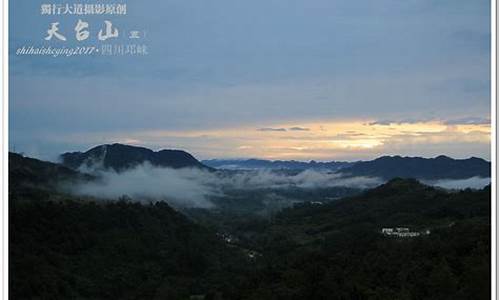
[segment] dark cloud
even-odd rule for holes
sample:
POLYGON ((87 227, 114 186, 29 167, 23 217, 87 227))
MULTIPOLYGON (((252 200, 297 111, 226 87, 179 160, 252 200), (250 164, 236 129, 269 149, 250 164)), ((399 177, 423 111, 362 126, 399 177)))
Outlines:
POLYGON ((257 131, 268 132, 285 132, 288 130, 285 128, 274 128, 267 127, 263 128, 258 128, 257 131))
POLYGON ((388 120, 383 120, 379 121, 375 121, 367 124, 371 126, 374 125, 388 126, 395 122, 388 120))
POLYGON ((309 128, 299 127, 292 127, 287 130, 294 131, 310 131, 310 129, 309 128))
POLYGON ((489 125, 491 124, 491 120, 487 118, 473 117, 468 117, 466 118, 454 119, 446 121, 445 122, 446 125, 489 125))
POLYGON ((368 123, 368 125, 373 126, 371 125, 389 126, 392 124, 398 125, 405 124, 414 124, 422 122, 426 122, 430 120, 428 119, 402 119, 400 120, 381 120, 368 123))
MULTIPOLYGON (((446 120, 441 122, 446 125, 487 125, 491 124, 491 120, 489 118, 475 117, 465 117, 461 118, 446 120)), ((401 120, 381 120, 368 123, 368 125, 390 126, 390 125, 413 124, 424 122, 435 121, 439 121, 439 119, 403 119, 401 120)))
POLYGON ((334 137, 331 139, 354 139, 365 136, 369 136, 367 134, 361 133, 353 133, 345 132, 347 133, 342 133, 338 134, 334 137))

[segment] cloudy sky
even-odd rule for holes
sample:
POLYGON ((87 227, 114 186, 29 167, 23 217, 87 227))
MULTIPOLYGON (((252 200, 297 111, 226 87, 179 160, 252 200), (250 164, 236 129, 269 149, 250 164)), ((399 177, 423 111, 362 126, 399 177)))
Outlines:
MULTIPOLYGON (((10 149, 45 159, 54 159, 60 152, 83 150, 98 144, 116 142, 140 145, 154 149, 167 148, 185 149, 200 159, 257 157, 274 159, 359 160, 389 154, 432 157, 442 154, 460 158, 474 156, 489 159, 490 107, 490 12, 488 0, 390 0, 368 1, 336 0, 215 0, 99 1, 99 3, 127 3, 127 16, 49 16, 40 14, 41 5, 48 1, 33 1, 10 2, 10 149), (129 44, 128 31, 135 30, 142 32, 140 42, 147 45, 148 56, 106 56, 102 55, 61 57, 16 55, 17 49, 23 46, 51 47, 100 46, 105 42, 97 41, 97 31, 104 26, 104 20, 110 20, 120 31, 119 37, 109 42, 116 44, 129 44), (75 26, 79 18, 90 24, 90 38, 82 42, 74 41, 75 26), (43 40, 52 22, 59 22, 59 31, 67 37, 67 41, 43 40)), ((94 1, 81 1, 77 3, 98 3, 94 1)))

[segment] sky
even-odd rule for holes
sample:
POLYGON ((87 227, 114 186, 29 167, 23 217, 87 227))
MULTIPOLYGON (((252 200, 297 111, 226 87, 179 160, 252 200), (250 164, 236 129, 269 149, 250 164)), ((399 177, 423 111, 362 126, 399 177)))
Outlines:
MULTIPOLYGON (((32 0, 10 2, 9 115, 9 150, 52 161, 65 151, 83 151, 100 144, 118 142, 158 149, 184 149, 200 159, 217 158, 250 158, 317 160, 350 160, 371 159, 383 155, 399 155, 433 157, 443 154, 458 158, 477 157, 490 159, 490 9, 488 0, 390 0, 368 1, 336 0, 192 0, 98 1, 98 3, 127 4, 127 15, 41 15, 41 5, 52 2, 32 0), (139 30, 142 37, 136 41, 147 46, 147 55, 110 56, 102 55, 58 57, 15 54, 21 46, 56 47, 94 46, 99 48, 104 44, 129 44, 128 31, 139 30), (97 32, 104 27, 104 20, 110 20, 120 33, 118 38, 103 42, 97 39, 97 32), (90 39, 76 42, 74 29, 79 19, 89 23, 90 39), (59 22, 59 31, 67 37, 67 41, 44 40, 52 22, 59 22)), ((91 4, 97 1, 78 1, 91 4)))

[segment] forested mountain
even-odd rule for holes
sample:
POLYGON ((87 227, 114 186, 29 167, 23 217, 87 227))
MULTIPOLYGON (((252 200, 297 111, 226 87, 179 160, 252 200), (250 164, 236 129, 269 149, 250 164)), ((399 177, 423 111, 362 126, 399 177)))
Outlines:
POLYGON ((454 159, 443 155, 435 158, 407 157, 395 156, 384 156, 371 161, 363 161, 341 170, 342 173, 352 176, 367 176, 378 177, 386 179, 391 179, 396 177, 424 179, 430 180, 441 179, 464 179, 474 177, 490 177, 490 170, 491 166, 490 162, 474 157, 467 159, 454 159))
POLYGON ((255 223, 239 224, 235 228, 247 228, 239 234, 253 237, 249 240, 242 238, 242 242, 257 248, 262 255, 262 265, 251 289, 252 299, 489 299, 490 285, 490 187, 480 191, 464 191, 456 193, 448 193, 421 184, 414 180, 396 179, 362 195, 337 201, 326 205, 303 204, 281 212, 265 229, 255 223), (388 236, 381 233, 381 228, 404 227, 421 235, 415 237, 388 236))
POLYGON ((11 192, 17 192, 21 190, 21 187, 25 188, 30 187, 36 187, 42 189, 52 189, 62 182, 75 182, 79 180, 88 180, 92 178, 91 176, 82 174, 76 171, 59 164, 43 161, 36 159, 22 156, 22 155, 9 152, 9 186, 11 192))
POLYGON ((360 176, 379 177, 387 180, 398 177, 405 178, 415 178, 425 180, 450 179, 464 179, 474 177, 490 177, 490 162, 482 159, 473 157, 468 159, 455 159, 443 155, 433 158, 390 156, 385 156, 369 161, 347 162, 338 161, 324 162, 319 162, 313 161, 307 162, 293 161, 283 161, 279 160, 273 161, 256 159, 240 160, 225 160, 215 159, 201 161, 206 165, 217 169, 234 170, 293 170, 297 171, 310 170, 314 170, 338 172, 348 176, 360 176))
POLYGON ((85 152, 73 152, 61 154, 61 158, 63 165, 75 169, 84 166, 91 168, 110 168, 116 171, 122 171, 140 164, 147 162, 154 166, 175 168, 194 167, 199 168, 210 169, 197 160, 190 154, 181 150, 161 150, 156 152, 147 148, 120 144, 114 144, 97 146, 85 152))
POLYGON ((125 197, 119 201, 109 201, 65 194, 50 186, 42 187, 36 183, 43 183, 46 175, 60 180, 80 176, 77 172, 55 164, 43 162, 11 154, 10 166, 9 217, 9 245, 10 295, 12 299, 188 299, 192 295, 201 294, 215 296, 225 289, 225 285, 235 285, 239 274, 246 274, 247 259, 240 250, 227 247, 215 233, 194 223, 164 202, 141 204, 125 197))

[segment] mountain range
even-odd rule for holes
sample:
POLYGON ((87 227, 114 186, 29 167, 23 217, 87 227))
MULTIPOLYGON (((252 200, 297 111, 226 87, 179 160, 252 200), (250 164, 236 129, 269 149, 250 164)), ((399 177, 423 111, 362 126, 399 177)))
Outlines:
POLYGON ((379 177, 385 179, 391 179, 396 177, 407 178, 413 178, 430 180, 443 179, 464 179, 474 177, 479 177, 486 178, 490 177, 490 170, 491 166, 490 162, 480 158, 473 157, 466 159, 455 159, 443 155, 433 158, 410 157, 392 156, 384 156, 371 161, 365 161, 356 163, 349 167, 341 170, 342 173, 351 176, 360 176, 379 177))
POLYGON ((353 177, 357 176, 376 177, 388 180, 396 177, 405 178, 414 178, 424 180, 451 179, 465 179, 473 177, 490 178, 491 163, 481 158, 473 157, 466 159, 454 159, 443 155, 432 158, 392 156, 384 156, 369 161, 347 162, 340 161, 322 162, 311 161, 305 162, 291 160, 287 161, 279 160, 274 161, 257 159, 237 160, 223 160, 215 159, 199 161, 189 153, 181 150, 166 150, 154 151, 146 148, 115 143, 97 146, 85 152, 69 152, 61 155, 62 164, 70 169, 89 168, 97 168, 112 169, 119 172, 146 162, 154 166, 172 168, 176 169, 189 167, 210 170, 218 169, 243 171, 248 170, 290 170, 299 172, 305 170, 317 170, 341 173, 346 176, 353 177))
POLYGON ((217 159, 207 160, 203 160, 202 163, 208 166, 219 169, 242 170, 257 170, 261 169, 272 170, 290 170, 301 171, 310 169, 315 170, 338 172, 348 176, 358 176, 379 177, 385 179, 391 179, 396 177, 407 178, 413 178, 429 180, 444 179, 464 179, 474 177, 479 177, 486 178, 490 177, 490 170, 491 166, 490 162, 480 158, 473 157, 466 159, 455 159, 442 155, 434 158, 391 156, 384 156, 368 161, 346 162, 341 161, 321 162, 312 161, 308 162, 275 160, 277 161, 255 159, 239 160, 221 160, 217 159))
POLYGON ((317 162, 313 160, 309 162, 305 162, 293 160, 275 160, 275 161, 259 159, 226 160, 222 159, 212 159, 210 160, 203 160, 202 163, 208 166, 219 169, 242 170, 254 170, 258 169, 281 170, 303 170, 310 169, 335 171, 355 164, 351 162, 336 161, 326 162, 317 162))

